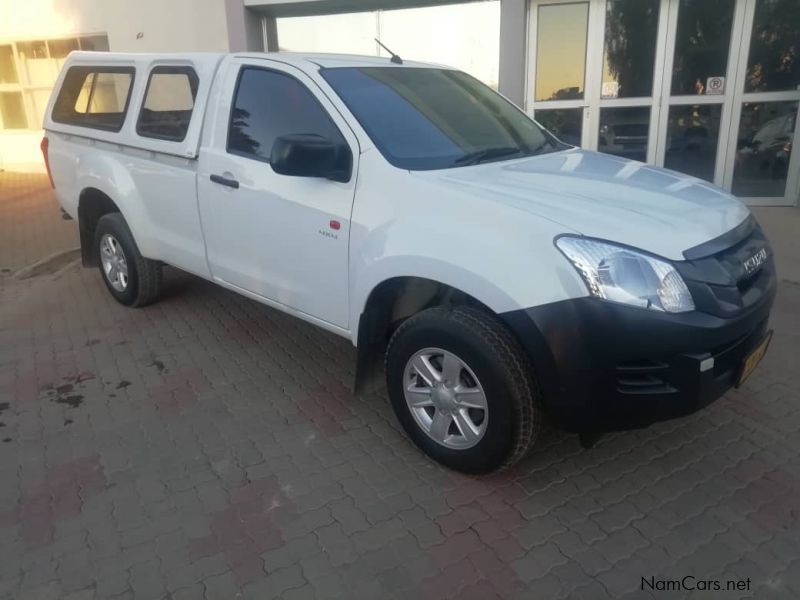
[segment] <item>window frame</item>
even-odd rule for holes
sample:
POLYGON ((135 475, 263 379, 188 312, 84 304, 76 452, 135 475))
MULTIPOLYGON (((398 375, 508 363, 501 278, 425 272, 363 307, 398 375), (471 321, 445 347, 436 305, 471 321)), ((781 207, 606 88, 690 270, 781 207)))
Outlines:
POLYGON ((250 70, 263 71, 283 76, 292 79, 309 92, 313 100, 328 119, 333 128, 337 131, 340 137, 340 141, 345 145, 352 154, 352 149, 347 139, 329 112, 313 92, 310 87, 298 78, 290 73, 279 69, 250 64, 241 64, 238 72, 231 100, 230 108, 226 130, 225 149, 227 154, 238 156, 271 165, 271 160, 268 158, 262 158, 255 154, 233 150, 230 146, 230 136, 233 120, 233 116, 237 98, 243 75, 246 70, 250 70))
POLYGON ((200 79, 196 71, 192 66, 186 65, 155 65, 150 69, 138 113, 135 130, 137 135, 144 138, 159 140, 178 143, 185 141, 195 114, 195 108, 200 85, 200 79), (192 84, 192 78, 194 78, 194 93, 192 99, 192 105, 190 118, 182 137, 178 138, 173 136, 148 134, 141 131, 142 116, 145 108, 153 76, 160 74, 183 74, 187 75, 191 90, 192 84))
MULTIPOLYGON (((74 64, 68 68, 63 78, 51 111, 50 117, 53 122, 65 125, 118 133, 122 130, 128 118, 129 111, 132 95, 136 80, 136 68, 132 66, 122 66, 79 64, 74 64), (64 89, 64 84, 73 69, 86 70, 86 78, 90 74, 95 74, 92 84, 93 89, 96 82, 96 75, 103 74, 129 74, 131 77, 125 102, 122 113, 123 117, 118 127, 86 122, 85 115, 93 113, 80 113, 74 110, 74 101, 72 108, 73 115, 78 115, 82 118, 67 120, 61 119, 56 109, 64 89)), ((73 100, 77 100, 77 95, 73 100)))

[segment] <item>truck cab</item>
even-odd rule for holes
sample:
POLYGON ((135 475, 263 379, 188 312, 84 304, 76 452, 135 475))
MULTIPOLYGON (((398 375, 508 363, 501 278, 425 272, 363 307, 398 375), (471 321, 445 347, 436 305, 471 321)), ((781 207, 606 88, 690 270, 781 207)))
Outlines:
POLYGON ((585 151, 565 144, 500 95, 463 72, 442 66, 359 56, 246 53, 230 54, 127 54, 75 52, 65 61, 46 114, 43 152, 62 209, 78 221, 84 265, 97 267, 110 294, 124 306, 143 307, 158 299, 164 264, 176 267, 347 338, 357 347, 356 391, 384 378, 394 412, 411 439, 431 457, 457 470, 480 473, 513 464, 533 448, 545 416, 582 435, 645 425, 694 412, 745 380, 766 352, 776 279, 770 246, 748 209, 728 193, 699 179, 614 156, 585 151))

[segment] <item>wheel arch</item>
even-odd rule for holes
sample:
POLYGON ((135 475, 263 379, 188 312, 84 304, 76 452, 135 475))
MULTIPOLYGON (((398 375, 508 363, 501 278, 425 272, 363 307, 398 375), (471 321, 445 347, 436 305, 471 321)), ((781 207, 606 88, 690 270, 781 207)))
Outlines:
POLYGON ((79 195, 78 206, 78 217, 82 265, 87 266, 98 266, 98 260, 94 250, 94 240, 96 227, 99 220, 104 215, 117 212, 122 213, 119 207, 109 195, 97 187, 89 186, 82 189, 79 195))

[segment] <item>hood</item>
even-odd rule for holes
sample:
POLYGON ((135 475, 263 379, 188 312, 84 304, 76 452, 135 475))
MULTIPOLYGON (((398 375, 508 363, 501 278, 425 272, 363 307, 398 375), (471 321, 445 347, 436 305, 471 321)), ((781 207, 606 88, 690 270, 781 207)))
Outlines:
POLYGON ((683 251, 726 233, 748 217, 750 211, 733 196, 705 181, 686 175, 615 156, 577 149, 562 152, 475 166, 433 171, 418 171, 413 173, 456 191, 482 197, 517 208, 562 225, 566 231, 625 244, 674 260, 683 260, 683 251))

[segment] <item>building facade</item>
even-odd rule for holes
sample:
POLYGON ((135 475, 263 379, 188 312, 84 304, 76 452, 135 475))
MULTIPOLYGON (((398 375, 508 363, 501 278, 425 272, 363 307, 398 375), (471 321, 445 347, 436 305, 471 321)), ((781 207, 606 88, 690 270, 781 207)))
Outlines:
POLYGON ((96 0, 0 0, 0 168, 37 167, 40 114, 61 61, 69 50, 87 47, 117 51, 250 50, 315 51, 386 55, 374 37, 405 58, 455 65, 500 91, 567 142, 689 173, 721 186, 753 205, 796 205, 800 196, 800 153, 791 151, 800 139, 800 0, 273 0, 171 0, 168 10, 154 0, 127 3, 96 0))

